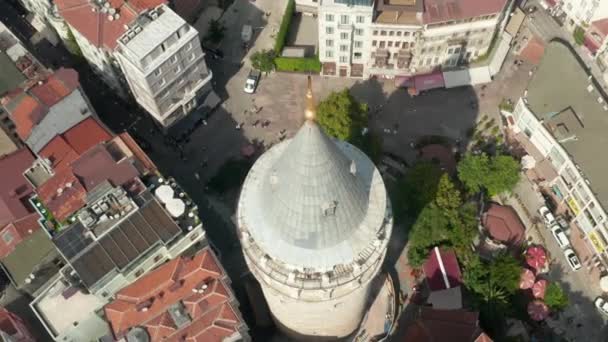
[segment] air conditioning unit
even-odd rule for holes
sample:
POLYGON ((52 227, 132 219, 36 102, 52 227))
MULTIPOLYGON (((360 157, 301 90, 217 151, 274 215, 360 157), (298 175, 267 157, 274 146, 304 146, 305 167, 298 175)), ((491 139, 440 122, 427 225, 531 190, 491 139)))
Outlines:
POLYGON ((153 19, 157 19, 158 17, 158 12, 154 10, 152 10, 151 12, 150 10, 149 16, 153 19))

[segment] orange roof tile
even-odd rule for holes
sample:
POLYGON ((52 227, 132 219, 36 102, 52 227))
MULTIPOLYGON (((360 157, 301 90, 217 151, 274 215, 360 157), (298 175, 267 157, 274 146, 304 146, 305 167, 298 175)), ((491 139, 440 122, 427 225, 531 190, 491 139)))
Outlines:
POLYGON ((57 136, 51 140, 39 153, 40 156, 48 159, 51 163, 52 168, 57 171, 61 170, 69 166, 73 161, 77 159, 79 155, 74 150, 65 140, 62 136, 57 136))
POLYGON ((16 130, 19 136, 22 140, 26 140, 29 136, 34 126, 41 121, 41 120, 47 112, 47 109, 42 106, 36 99, 28 95, 25 95, 16 101, 19 102, 11 113, 11 117, 16 127, 16 130))
POLYGON ((72 69, 64 69, 62 68, 47 78, 47 80, 42 83, 35 86, 28 91, 49 108, 71 93, 78 85, 78 75, 76 71, 72 69))
POLYGON ((82 154, 98 144, 108 141, 112 138, 111 134, 93 117, 89 117, 71 128, 63 134, 55 137, 39 152, 39 155, 50 160, 53 169, 59 170, 66 167, 79 158, 82 154))
POLYGON ((243 322, 230 303, 232 296, 231 292, 222 279, 225 275, 216 257, 209 248, 205 248, 192 258, 181 257, 174 259, 145 275, 116 294, 116 299, 105 306, 104 310, 108 321, 116 338, 122 338, 131 327, 142 326, 148 331, 151 341, 191 341, 220 342, 223 338, 233 335, 243 322), (192 320, 179 328, 168 311, 169 307, 180 302, 181 302, 192 320), (200 288, 204 284, 208 285, 202 294, 192 290, 200 288), (148 310, 141 310, 145 306, 148 310))
POLYGON ((84 206, 86 202, 86 190, 72 171, 71 168, 65 168, 57 173, 38 188, 37 191, 40 199, 59 222, 63 222, 72 214, 84 206))
POLYGON ((111 8, 114 8, 119 16, 117 19, 109 20, 107 13, 103 13, 98 9, 92 12, 92 7, 94 3, 87 0, 54 0, 62 17, 94 46, 106 48, 112 50, 116 47, 118 38, 126 31, 125 27, 137 18, 138 14, 145 10, 153 8, 167 2, 164 0, 133 0, 129 1, 119 0, 113 0, 109 1, 111 8))
POLYGON ((80 155, 99 143, 105 142, 111 139, 112 135, 93 117, 89 117, 68 130, 63 134, 64 138, 74 151, 80 155))

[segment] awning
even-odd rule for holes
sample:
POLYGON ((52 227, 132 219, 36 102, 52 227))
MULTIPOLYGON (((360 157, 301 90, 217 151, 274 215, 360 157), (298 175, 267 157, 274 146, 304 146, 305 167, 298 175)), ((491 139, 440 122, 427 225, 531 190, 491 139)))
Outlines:
POLYGON ((402 87, 404 88, 409 87, 414 85, 414 77, 412 76, 397 76, 394 78, 395 86, 398 87, 402 87))
POLYGON ((423 75, 419 75, 415 76, 414 83, 415 88, 418 92, 432 89, 441 88, 445 87, 443 73, 440 71, 432 73, 423 75))
POLYGON ((595 54, 598 50, 600 46, 593 38, 591 35, 585 35, 584 40, 584 44, 587 49, 593 54, 595 54))

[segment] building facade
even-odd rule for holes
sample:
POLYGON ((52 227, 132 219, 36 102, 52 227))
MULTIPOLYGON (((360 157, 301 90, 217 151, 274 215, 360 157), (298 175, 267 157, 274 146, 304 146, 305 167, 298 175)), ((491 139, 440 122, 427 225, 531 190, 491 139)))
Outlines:
POLYGON ((294 138, 285 141, 266 152, 251 169, 244 183, 238 205, 237 217, 240 240, 249 269, 260 284, 271 312, 279 328, 291 338, 309 340, 317 338, 339 338, 348 336, 358 328, 368 306, 374 281, 379 274, 392 228, 392 212, 382 178, 373 164, 365 154, 350 144, 330 139, 314 121, 314 101, 309 87, 308 98, 307 120, 294 138))
POLYGON ((133 96, 137 103, 149 113, 161 127, 168 128, 200 108, 211 91, 211 72, 207 67, 204 60, 198 32, 166 5, 164 0, 130 1, 123 0, 112 2, 101 0, 90 1, 86 0, 71 1, 56 0, 57 13, 63 17, 83 55, 98 75, 118 94, 123 97, 133 96), (91 30, 92 26, 98 27, 98 30, 91 30))
POLYGON ((143 107, 164 127, 170 126, 200 106, 206 95, 210 90, 211 71, 206 66, 197 31, 166 6, 162 6, 139 17, 135 26, 121 36, 115 54, 135 99, 143 107))
POLYGON ((604 119, 608 108, 606 101, 586 73, 585 67, 580 65, 573 53, 560 43, 554 42, 547 47, 543 61, 530 84, 526 95, 517 102, 512 115, 508 114, 507 119, 513 132, 524 145, 527 152, 536 159, 536 168, 542 175, 540 185, 541 189, 552 198, 556 205, 570 221, 571 239, 576 235, 583 239, 585 247, 593 256, 584 262, 589 269, 608 264, 608 223, 606 211, 608 204, 608 183, 604 182, 604 172, 606 165, 596 157, 604 144, 604 132, 607 126, 604 119), (571 88, 559 91, 561 79, 569 79, 571 88), (555 74, 555 67, 563 72, 555 74))
POLYGON ((562 13, 566 15, 566 26, 571 30, 579 26, 587 27, 591 22, 603 19, 608 18, 608 3, 600 0, 561 0, 558 5, 556 13, 562 13))
POLYGON ((370 57, 370 27, 373 17, 373 0, 321 0, 318 7, 319 39, 319 58, 323 66, 323 75, 340 76, 364 77, 366 63, 370 57))
POLYGON ((395 0, 325 0, 318 3, 319 31, 319 58, 323 64, 323 75, 361 77, 377 76, 391 78, 398 76, 406 76, 448 68, 465 66, 485 56, 491 47, 493 39, 505 21, 505 17, 510 11, 513 1, 507 0, 491 0, 482 2, 475 0, 446 1, 426 0, 399 1, 395 0))

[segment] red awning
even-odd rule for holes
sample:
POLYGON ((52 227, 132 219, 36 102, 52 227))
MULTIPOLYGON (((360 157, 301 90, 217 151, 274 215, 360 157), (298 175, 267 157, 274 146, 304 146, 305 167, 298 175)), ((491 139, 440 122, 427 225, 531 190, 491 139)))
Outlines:
POLYGON ((594 54, 597 52, 600 46, 590 35, 585 35, 584 40, 584 44, 591 53, 594 54))
POLYGON ((406 88, 414 85, 414 77, 412 76, 396 76, 395 79, 395 86, 397 87, 401 87, 406 88))
POLYGON ((445 83, 444 81, 443 74, 440 70, 439 72, 429 73, 431 74, 419 75, 415 76, 414 83, 415 87, 419 92, 421 91, 445 87, 445 83))

